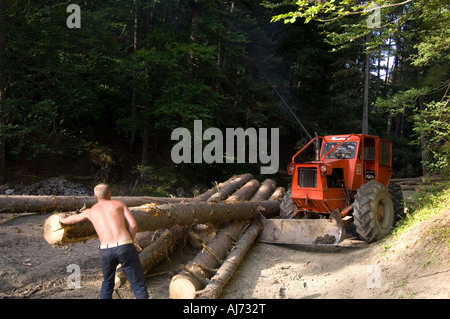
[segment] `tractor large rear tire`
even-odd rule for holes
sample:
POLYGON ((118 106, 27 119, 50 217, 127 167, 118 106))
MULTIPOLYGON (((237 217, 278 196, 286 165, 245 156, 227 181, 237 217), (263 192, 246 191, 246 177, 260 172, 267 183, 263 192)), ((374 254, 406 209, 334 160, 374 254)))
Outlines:
POLYGON ((355 197, 353 214, 354 218, 354 225, 359 236, 368 243, 375 242, 390 233, 394 223, 394 205, 388 190, 383 184, 373 181, 371 181, 361 186, 355 197))
POLYGON ((280 217, 284 219, 288 219, 292 217, 295 212, 297 208, 295 204, 292 200, 292 191, 290 188, 285 194, 280 205, 280 217))
POLYGON ((404 200, 402 191, 400 185, 393 183, 389 183, 388 188, 388 190, 391 196, 393 202, 395 214, 394 215, 394 222, 396 223, 400 220, 405 216, 404 205, 404 200))

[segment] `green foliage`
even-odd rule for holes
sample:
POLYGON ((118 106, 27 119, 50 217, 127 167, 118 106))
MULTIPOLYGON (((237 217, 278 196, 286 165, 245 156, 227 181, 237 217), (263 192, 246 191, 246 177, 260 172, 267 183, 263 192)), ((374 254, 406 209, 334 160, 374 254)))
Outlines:
MULTIPOLYGON (((107 153, 117 165, 136 167, 147 151, 150 167, 170 166, 179 179, 208 181, 222 174, 222 180, 238 172, 258 170, 252 165, 210 165, 174 166, 170 159, 170 131, 178 127, 191 128, 195 119, 202 119, 204 127, 279 127, 281 132, 282 168, 289 161, 294 144, 305 137, 290 113, 286 112, 285 103, 298 115, 310 133, 329 134, 359 132, 361 125, 365 61, 367 48, 378 55, 372 55, 369 100, 373 102, 370 134, 386 135, 386 118, 392 118, 398 132, 398 149, 394 148, 395 164, 406 174, 415 174, 416 170, 408 167, 408 159, 416 159, 420 152, 417 145, 410 146, 407 142, 425 137, 430 169, 442 170, 448 167, 448 109, 442 97, 448 75, 448 10, 443 10, 446 1, 397 1, 389 0, 364 2, 346 1, 263 1, 218 1, 199 0, 125 1, 87 1, 81 4, 82 25, 80 29, 66 28, 68 1, 6 1, 6 26, 5 72, 6 88, 0 105, 1 133, 7 142, 7 159, 36 158, 46 155, 59 159, 98 154, 100 162, 107 153), (366 46, 365 37, 371 30, 366 27, 367 7, 374 2, 382 8, 382 28, 372 31, 372 42, 366 46), (386 80, 374 73, 389 70, 386 80), (387 55, 391 55, 390 65, 383 67, 387 55), (274 20, 290 23, 269 23, 274 20), (389 51, 385 46, 392 41, 389 51), (395 59, 393 70, 389 69, 395 59)), ((152 190, 163 195, 167 182, 155 179, 164 189, 152 190)))
MULTIPOLYGON (((425 192, 424 190, 416 192, 410 199, 404 201, 409 213, 402 219, 393 231, 393 236, 399 236, 412 228, 421 222, 437 215, 447 212, 450 204, 450 186, 448 181, 434 184, 431 189, 429 187, 425 192)), ((448 233, 448 227, 446 227, 445 233, 448 233)))
POLYGON ((135 169, 139 173, 142 182, 139 188, 133 190, 135 194, 139 195, 143 195, 163 197, 170 197, 169 191, 172 186, 173 182, 177 180, 173 173, 165 171, 162 173, 160 169, 150 166, 137 165, 135 169))
POLYGON ((426 164, 431 172, 436 171, 441 171, 448 174, 450 169, 450 108, 448 107, 449 99, 437 102, 435 101, 425 104, 425 108, 414 115, 414 122, 415 124, 413 129, 421 139, 425 139, 424 148, 429 153, 429 158, 426 164))
POLYGON ((422 151, 427 153, 428 160, 424 163, 430 172, 440 171, 443 173, 448 172, 449 168, 450 122, 450 111, 448 107, 449 100, 446 94, 439 102, 432 100, 427 103, 423 103, 424 99, 433 94, 433 90, 424 87, 420 89, 412 89, 400 92, 386 99, 378 98, 375 107, 378 112, 386 112, 391 116, 405 112, 405 110, 409 110, 410 114, 410 120, 412 124, 412 130, 415 134, 415 139, 411 141, 413 144, 422 146, 422 151))

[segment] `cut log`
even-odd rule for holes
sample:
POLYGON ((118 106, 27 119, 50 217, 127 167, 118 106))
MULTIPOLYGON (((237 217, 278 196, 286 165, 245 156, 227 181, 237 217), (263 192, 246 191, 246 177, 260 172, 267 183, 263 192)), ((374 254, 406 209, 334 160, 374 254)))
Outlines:
POLYGON ((260 184, 256 179, 252 179, 236 191, 230 196, 226 199, 226 202, 232 203, 233 202, 243 201, 248 200, 253 196, 260 186, 260 184))
MULTIPOLYGON (((6 195, 0 195, 0 213, 12 213, 35 212, 42 212, 40 213, 59 211, 73 211, 80 209, 84 206, 88 208, 97 203, 97 199, 92 196, 39 196, 17 195, 10 196, 6 195)), ((189 198, 161 197, 149 197, 135 196, 131 197, 121 196, 113 196, 112 200, 120 200, 130 207, 139 206, 150 203, 162 204, 177 203, 190 200, 189 198)))
POLYGON ((403 184, 413 184, 429 182, 434 182, 442 180, 442 176, 438 175, 429 175, 427 176, 422 176, 411 178, 392 178, 391 177, 390 182, 394 183, 403 184))
MULTIPOLYGON (((266 200, 268 201, 228 203, 221 202, 217 203, 186 203, 157 205, 151 205, 129 208, 138 225, 138 232, 171 228, 177 225, 184 226, 190 226, 195 224, 213 222, 211 223, 223 222, 227 222, 235 220, 248 220, 256 216, 257 212, 259 212, 268 218, 275 216, 279 214, 279 202, 272 200, 266 200)), ((64 225, 59 222, 59 216, 56 214, 49 217, 44 224, 44 238, 49 244, 62 245, 73 242, 84 241, 97 236, 94 227, 89 221, 85 221, 72 225, 64 225)))
POLYGON ((193 247, 197 249, 201 249, 202 248, 204 244, 208 244, 210 240, 214 238, 216 234, 218 229, 216 225, 211 223, 207 223, 209 224, 197 224, 192 226, 190 232, 189 230, 188 238, 190 243, 193 247))
POLYGON ((242 232, 247 224, 245 221, 235 221, 230 224, 217 233, 217 234, 203 250, 193 260, 183 267, 184 269, 181 273, 173 277, 169 286, 169 290, 170 298, 175 299, 195 299, 197 291, 205 287, 206 283, 206 278, 209 278, 231 249, 240 236, 242 232))
POLYGON ((225 186, 216 193, 211 196, 208 200, 208 202, 216 202, 224 200, 231 194, 233 193, 239 188, 254 178, 251 174, 243 174, 238 177, 225 186))
POLYGON ((135 244, 138 245, 138 246, 141 250, 150 245, 154 240, 154 238, 157 238, 158 234, 164 232, 162 231, 143 231, 145 232, 141 232, 137 233, 134 239, 135 244))
POLYGON ((206 299, 216 299, 219 297, 225 286, 231 278, 239 265, 242 261, 246 254, 257 238, 262 230, 262 226, 260 220, 254 219, 250 225, 245 231, 243 235, 242 235, 234 248, 228 255, 225 260, 216 273, 210 280, 204 289, 197 292, 197 298, 206 299))
POLYGON ((281 202, 285 194, 285 190, 284 187, 277 187, 274 192, 269 199, 270 200, 277 200, 275 201, 281 202))
POLYGON ((276 185, 275 181, 274 181, 270 179, 266 179, 261 185, 258 190, 253 196, 250 201, 256 201, 265 200, 269 198, 273 193, 275 189, 276 185))
POLYGON ((193 198, 190 202, 199 202, 206 201, 213 195, 228 185, 233 181, 239 178, 243 178, 243 175, 237 175, 239 176, 234 176, 224 182, 214 186, 204 193, 197 196, 193 198))
POLYGON ((170 248, 174 246, 177 241, 185 237, 189 228, 188 226, 177 226, 169 230, 164 233, 150 245, 143 249, 139 255, 140 261, 145 273, 149 272, 154 266, 163 260, 167 257, 167 252, 170 248))
POLYGON ((400 185, 402 191, 409 191, 407 190, 415 191, 419 191, 420 189, 420 187, 418 186, 404 185, 400 185))
MULTIPOLYGON (((139 254, 139 258, 140 262, 145 274, 149 272, 153 267, 162 261, 166 258, 170 249, 182 238, 187 234, 188 228, 187 226, 179 226, 166 231, 159 237, 149 245, 142 250, 139 254)), ((126 277, 122 269, 120 267, 116 270, 115 281, 115 289, 119 288, 126 280, 126 277)))

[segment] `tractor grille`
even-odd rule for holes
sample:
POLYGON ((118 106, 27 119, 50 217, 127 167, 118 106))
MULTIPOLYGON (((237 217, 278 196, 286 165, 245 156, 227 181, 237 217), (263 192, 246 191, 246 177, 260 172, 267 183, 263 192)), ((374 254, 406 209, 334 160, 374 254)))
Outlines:
POLYGON ((298 172, 298 185, 299 187, 312 188, 316 188, 317 186, 317 168, 313 167, 314 168, 309 168, 299 167, 298 172))

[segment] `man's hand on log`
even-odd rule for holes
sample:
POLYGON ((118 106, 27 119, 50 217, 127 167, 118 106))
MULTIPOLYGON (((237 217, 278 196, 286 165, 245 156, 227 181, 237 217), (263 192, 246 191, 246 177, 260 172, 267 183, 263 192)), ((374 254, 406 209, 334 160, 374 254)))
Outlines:
POLYGON ((138 253, 142 251, 144 249, 142 248, 135 242, 133 242, 134 245, 138 253))
POLYGON ((68 217, 74 213, 60 213, 58 214, 60 221, 63 219, 68 217))
POLYGON ((84 204, 82 208, 76 210, 75 213, 78 214, 85 210, 86 210, 86 204, 84 204))

